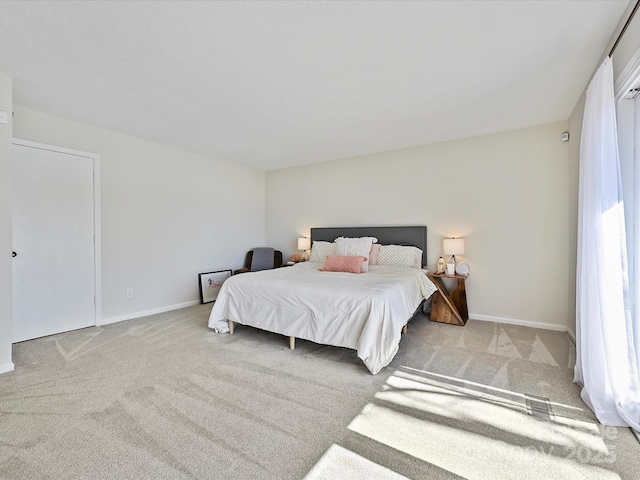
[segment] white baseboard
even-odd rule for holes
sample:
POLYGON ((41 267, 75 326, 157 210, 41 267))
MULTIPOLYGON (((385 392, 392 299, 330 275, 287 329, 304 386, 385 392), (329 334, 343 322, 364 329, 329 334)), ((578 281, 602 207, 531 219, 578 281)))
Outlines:
POLYGON ((0 374, 6 373, 14 370, 15 367, 13 363, 11 362, 7 364, 0 365, 0 374))
POLYGON ((576 336, 575 332, 574 332, 568 328, 567 329, 567 333, 574 345, 576 345, 576 336))
POLYGON ((470 313, 468 318, 475 320, 494 322, 499 323, 516 325, 534 328, 557 331, 566 332, 568 330, 566 326, 518 319, 477 314, 470 313))
POLYGON ((111 324, 133 319, 180 309, 200 304, 200 301, 191 301, 183 303, 167 306, 149 310, 137 312, 120 316, 103 319, 96 323, 96 326, 111 324))

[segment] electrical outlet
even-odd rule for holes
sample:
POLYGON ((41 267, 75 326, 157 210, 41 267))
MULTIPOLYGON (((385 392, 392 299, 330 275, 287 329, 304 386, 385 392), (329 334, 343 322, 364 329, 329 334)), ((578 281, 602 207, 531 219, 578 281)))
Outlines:
POLYGON ((126 298, 133 298, 134 294, 133 292, 133 288, 127 288, 126 293, 126 298))
POLYGON ((4 111, 0 111, 0 124, 7 124, 8 119, 7 114, 8 113, 4 111))

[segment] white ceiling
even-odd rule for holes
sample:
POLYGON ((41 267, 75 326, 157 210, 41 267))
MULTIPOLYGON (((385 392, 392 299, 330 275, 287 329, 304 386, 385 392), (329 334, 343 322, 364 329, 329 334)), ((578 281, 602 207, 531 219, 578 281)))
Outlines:
POLYGON ((365 154, 567 119, 628 5, 628 0, 572 1, 402 1, 305 2, 278 1, 186 2, 50 2, 0 1, 0 71, 14 78, 14 104, 266 170, 365 154))

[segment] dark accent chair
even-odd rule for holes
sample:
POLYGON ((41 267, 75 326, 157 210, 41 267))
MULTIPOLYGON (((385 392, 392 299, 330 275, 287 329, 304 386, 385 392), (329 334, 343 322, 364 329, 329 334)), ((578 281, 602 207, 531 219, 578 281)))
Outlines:
MULTIPOLYGON (((256 271, 252 269, 253 249, 246 254, 245 258, 244 267, 233 272, 234 275, 254 271, 256 271)), ((281 251, 275 250, 274 253, 274 268, 278 268, 282 266, 283 262, 283 257, 281 251)))

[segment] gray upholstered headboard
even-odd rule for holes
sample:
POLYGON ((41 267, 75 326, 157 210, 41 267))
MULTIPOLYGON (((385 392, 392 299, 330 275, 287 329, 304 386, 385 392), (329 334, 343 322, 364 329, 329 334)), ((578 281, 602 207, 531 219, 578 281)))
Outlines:
POLYGON ((415 246, 419 248, 423 251, 423 255, 422 266, 426 265, 427 257, 427 226, 391 226, 389 227, 343 227, 321 228, 311 228, 311 240, 332 242, 338 237, 353 237, 372 236, 378 238, 378 243, 385 245, 393 244, 415 246))

